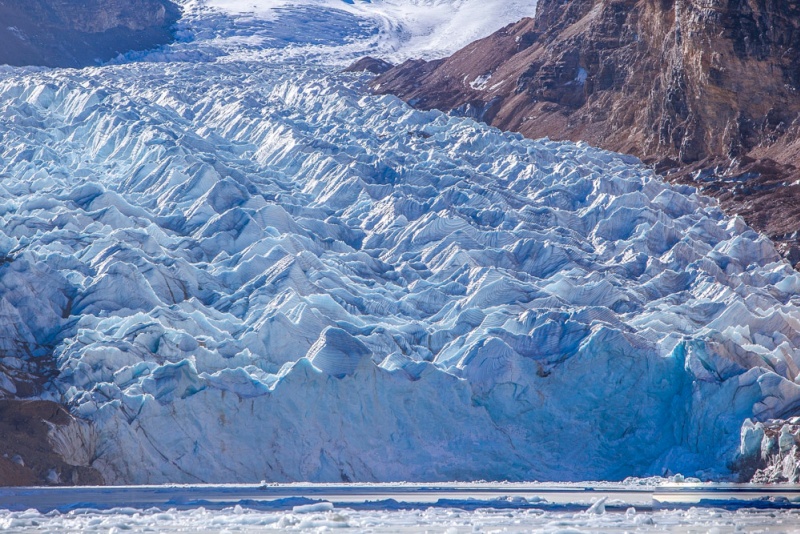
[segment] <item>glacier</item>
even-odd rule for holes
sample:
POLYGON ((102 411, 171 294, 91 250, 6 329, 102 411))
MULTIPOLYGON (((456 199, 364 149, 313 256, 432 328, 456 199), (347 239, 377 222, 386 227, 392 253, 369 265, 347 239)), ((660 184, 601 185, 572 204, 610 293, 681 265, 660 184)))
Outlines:
MULTIPOLYGON (((536 10, 537 0, 261 0, 257 2, 250 0, 207 0, 197 3, 185 3, 206 12, 209 8, 241 18, 253 20, 276 20, 289 13, 304 13, 303 25, 283 24, 286 35, 293 41, 310 30, 317 36, 314 26, 321 23, 323 35, 331 30, 331 13, 345 13, 359 20, 362 25, 375 27, 379 29, 369 40, 360 40, 358 48, 364 53, 378 54, 390 61, 401 62, 411 58, 436 59, 450 55, 465 46, 525 17, 534 17, 536 10)), ((338 43, 340 49, 332 55, 342 56, 341 44, 354 36, 350 34, 338 43)))
POLYGON ((394 97, 367 95, 363 75, 341 73, 340 62, 368 48, 382 29, 346 10, 330 9, 306 42, 286 30, 306 20, 308 5, 278 10, 276 18, 227 13, 189 4, 177 44, 119 59, 116 65, 80 70, 0 69, 0 296, 0 393, 25 398, 24 377, 35 374, 45 385, 35 395, 67 404, 87 425, 53 437, 64 456, 97 468, 108 483, 308 481, 609 480, 680 472, 705 478, 732 476, 743 426, 790 417, 800 404, 800 275, 781 259, 771 243, 691 188, 669 185, 635 159, 577 144, 531 141, 456 116, 413 110, 394 97))

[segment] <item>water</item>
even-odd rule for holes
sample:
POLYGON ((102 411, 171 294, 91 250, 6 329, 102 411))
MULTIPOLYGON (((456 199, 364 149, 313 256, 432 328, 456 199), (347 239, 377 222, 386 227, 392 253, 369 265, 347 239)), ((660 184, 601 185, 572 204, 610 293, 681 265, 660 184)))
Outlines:
POLYGON ((253 532, 349 530, 355 532, 628 532, 739 532, 744 531, 783 532, 800 531, 800 486, 649 484, 645 482, 630 484, 479 484, 271 485, 160 486, 65 488, 7 488, 0 491, 0 530, 10 532, 189 532, 253 532))

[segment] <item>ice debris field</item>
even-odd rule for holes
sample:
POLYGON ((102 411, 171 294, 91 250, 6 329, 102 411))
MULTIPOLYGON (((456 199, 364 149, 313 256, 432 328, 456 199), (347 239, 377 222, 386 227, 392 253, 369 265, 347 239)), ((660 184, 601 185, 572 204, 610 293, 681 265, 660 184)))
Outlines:
POLYGON ((0 518, 0 530, 15 532, 117 532, 123 531, 172 533, 185 532, 240 532, 249 533, 346 531, 379 534, 399 534, 424 532, 432 534, 470 534, 475 532, 532 533, 557 533, 682 532, 736 533, 741 532, 783 533, 800 527, 800 514, 793 511, 783 513, 779 521, 775 521, 775 512, 750 510, 744 511, 728 511, 717 509, 697 509, 642 513, 632 507, 620 514, 599 514, 591 512, 545 512, 538 510, 509 511, 487 508, 469 512, 457 508, 385 511, 375 510, 354 510, 346 508, 316 509, 281 512, 260 511, 238 506, 220 511, 213 511, 202 508, 191 510, 137 510, 128 508, 108 511, 80 510, 63 514, 57 512, 44 514, 33 511, 9 513, 0 518))
POLYGON ((0 531, 21 532, 285 532, 326 532, 332 529, 374 533, 411 533, 422 532, 452 534, 482 532, 530 533, 535 532, 717 532, 795 532, 800 525, 800 513, 789 508, 797 504, 798 492, 792 487, 678 483, 672 481, 661 478, 629 480, 621 484, 522 484, 504 483, 432 484, 263 484, 258 486, 208 485, 196 486, 178 485, 101 488, 26 488, 22 491, 0 490, 0 506, 12 508, 0 515, 0 531))
POLYGON ((737 457, 758 452, 758 440, 739 442, 743 423, 792 416, 800 402, 796 357, 800 348, 800 276, 781 260, 770 242, 689 188, 666 185, 652 171, 630 158, 575 144, 527 140, 457 117, 411 109, 396 98, 367 95, 364 76, 341 74, 340 62, 369 47, 382 29, 346 10, 309 11, 305 5, 259 17, 187 4, 177 43, 156 52, 120 58, 118 65, 80 70, 3 69, 0 73, 0 360, 0 391, 12 398, 27 375, 47 377, 41 397, 64 402, 88 423, 53 431, 59 449, 71 463, 94 466, 108 483, 311 481, 565 480, 610 479, 676 472, 708 478, 726 476, 737 457))

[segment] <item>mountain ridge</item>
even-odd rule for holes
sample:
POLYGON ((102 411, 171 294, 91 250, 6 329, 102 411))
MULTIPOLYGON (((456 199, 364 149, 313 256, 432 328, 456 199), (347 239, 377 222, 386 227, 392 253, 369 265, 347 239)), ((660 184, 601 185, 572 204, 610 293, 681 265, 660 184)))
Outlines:
POLYGON ((89 0, 81 2, 70 0, 32 0, 22 3, 9 0, 0 0, 0 18, 3 22, 0 32, 0 63, 14 66, 79 67, 89 66, 112 59, 119 54, 132 50, 141 50, 156 47, 172 40, 171 26, 178 20, 179 8, 168 0, 89 0))

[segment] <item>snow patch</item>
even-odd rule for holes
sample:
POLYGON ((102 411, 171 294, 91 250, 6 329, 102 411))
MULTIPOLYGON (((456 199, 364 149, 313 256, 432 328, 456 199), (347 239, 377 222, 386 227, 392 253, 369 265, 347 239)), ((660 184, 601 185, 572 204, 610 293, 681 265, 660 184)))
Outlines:
POLYGON ((580 67, 577 74, 575 79, 579 84, 584 85, 588 77, 588 72, 582 67, 580 67))
POLYGON ((478 77, 469 84, 471 88, 477 90, 481 90, 485 89, 492 76, 491 74, 485 74, 478 77))

